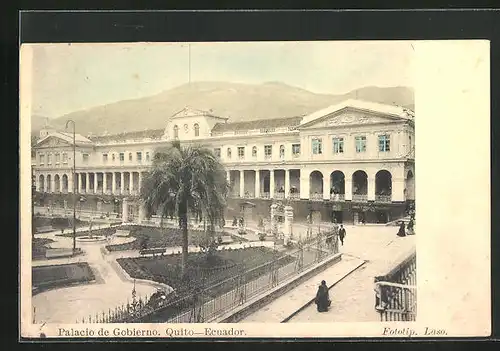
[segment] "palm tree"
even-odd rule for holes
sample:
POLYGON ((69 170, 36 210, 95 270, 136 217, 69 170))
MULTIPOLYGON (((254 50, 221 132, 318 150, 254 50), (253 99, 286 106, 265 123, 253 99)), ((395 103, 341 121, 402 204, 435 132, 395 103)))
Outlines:
POLYGON ((208 223, 209 231, 213 234, 216 225, 223 220, 229 186, 226 179, 225 170, 212 151, 204 147, 198 146, 182 147, 177 140, 166 147, 156 151, 153 158, 151 170, 145 175, 140 192, 140 196, 144 203, 146 214, 150 215, 156 212, 162 218, 173 214, 177 216, 182 234, 182 274, 186 273, 188 253, 188 215, 204 215, 208 223))

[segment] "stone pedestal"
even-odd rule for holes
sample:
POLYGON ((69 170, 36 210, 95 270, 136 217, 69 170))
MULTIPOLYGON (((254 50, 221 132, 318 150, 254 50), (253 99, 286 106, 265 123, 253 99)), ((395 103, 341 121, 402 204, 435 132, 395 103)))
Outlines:
POLYGON ((284 209, 284 217, 285 215, 284 222, 284 231, 283 229, 284 235, 284 245, 287 245, 289 241, 293 238, 293 231, 292 227, 293 221, 293 208, 290 206, 286 206, 284 209))
POLYGON ((143 202, 139 203, 138 216, 139 217, 138 220, 140 224, 145 218, 145 210, 143 202))
POLYGON ((271 228, 273 235, 277 235, 276 230, 277 226, 276 213, 278 205, 273 203, 270 207, 270 222, 271 228))
POLYGON ((128 222, 128 199, 126 198, 124 198, 122 204, 122 222, 128 222))

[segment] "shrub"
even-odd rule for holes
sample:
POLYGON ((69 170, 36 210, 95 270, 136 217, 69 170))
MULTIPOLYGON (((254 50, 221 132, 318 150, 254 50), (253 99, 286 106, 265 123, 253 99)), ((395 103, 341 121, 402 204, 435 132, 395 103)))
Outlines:
POLYGON ((258 235, 260 241, 264 241, 266 237, 266 233, 262 232, 261 231, 258 235))

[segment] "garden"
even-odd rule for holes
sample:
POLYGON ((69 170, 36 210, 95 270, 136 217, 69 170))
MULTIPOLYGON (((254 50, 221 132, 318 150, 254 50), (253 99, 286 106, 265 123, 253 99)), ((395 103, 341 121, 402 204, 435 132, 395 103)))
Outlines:
POLYGON ((132 278, 151 280, 171 286, 175 291, 176 300, 150 317, 157 321, 165 321, 170 317, 175 316, 192 307, 192 291, 199 291, 198 301, 208 301, 235 289, 238 283, 238 276, 244 273, 245 281, 251 281, 269 272, 274 261, 278 268, 293 262, 295 258, 264 247, 250 247, 252 248, 219 250, 215 255, 208 255, 204 253, 189 253, 188 264, 186 271, 187 278, 183 278, 180 270, 181 258, 180 254, 161 256, 154 258, 147 257, 135 258, 122 258, 116 260, 132 278))
MULTIPOLYGON (((161 228, 142 226, 123 226, 118 229, 126 230, 130 229, 130 236, 134 237, 138 240, 124 244, 108 245, 107 244, 106 249, 111 252, 113 251, 134 250, 141 250, 149 248, 155 248, 178 247, 182 245, 182 234, 180 228, 170 227, 161 228)), ((206 233, 202 230, 189 229, 188 238, 190 245, 199 245, 202 239, 206 237, 206 233)), ((228 232, 217 232, 216 236, 231 236, 228 232)), ((243 239, 232 237, 236 241, 244 241, 243 239)))
MULTIPOLYGON (((72 228, 72 218, 62 217, 52 217, 34 216, 34 227, 37 228, 47 227, 51 227, 55 230, 65 229, 72 228)), ((83 221, 79 219, 76 219, 76 228, 89 225, 88 221, 83 221)))
POLYGON ((32 259, 35 260, 45 259, 46 257, 47 245, 53 242, 54 242, 54 240, 46 238, 33 238, 32 241, 32 259))
POLYGON ((32 286, 35 291, 38 292, 49 289, 58 288, 75 284, 87 283, 96 279, 88 263, 83 263, 77 263, 45 266, 33 267, 32 270, 32 286))

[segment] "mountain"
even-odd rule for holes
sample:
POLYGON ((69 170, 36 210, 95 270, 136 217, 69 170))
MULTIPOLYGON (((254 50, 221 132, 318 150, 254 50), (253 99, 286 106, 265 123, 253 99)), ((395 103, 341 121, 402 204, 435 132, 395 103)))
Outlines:
POLYGON ((187 106, 198 109, 211 110, 213 114, 228 118, 231 122, 296 116, 310 113, 349 98, 354 98, 376 102, 399 105, 412 108, 414 101, 414 94, 412 89, 407 87, 365 87, 343 94, 336 95, 324 94, 318 94, 296 87, 290 86, 280 82, 268 82, 261 84, 246 84, 223 82, 195 82, 179 86, 152 96, 137 99, 121 101, 74 112, 50 120, 51 126, 57 129, 63 129, 67 119, 72 119, 76 122, 77 132, 84 135, 89 134, 118 133, 128 131, 137 131, 147 129, 159 129, 164 127, 168 118, 187 106))

